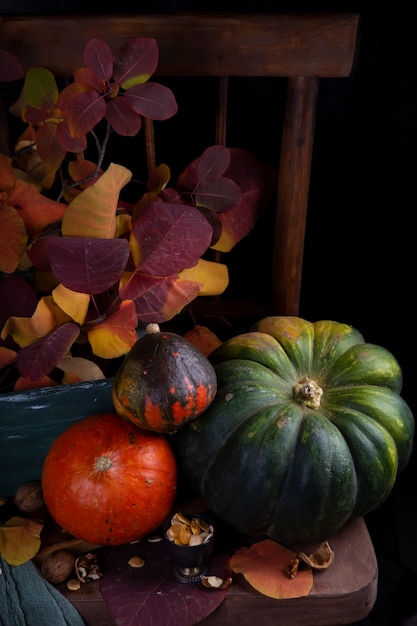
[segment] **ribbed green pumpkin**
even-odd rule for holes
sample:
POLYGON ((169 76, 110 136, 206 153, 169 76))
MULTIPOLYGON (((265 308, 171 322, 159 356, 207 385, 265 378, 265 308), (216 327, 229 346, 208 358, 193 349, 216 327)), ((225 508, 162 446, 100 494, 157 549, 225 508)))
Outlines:
POLYGON ((278 316, 263 319, 249 332, 228 340, 213 352, 210 358, 215 365, 218 382, 217 396, 207 411, 184 428, 178 435, 178 449, 183 472, 193 488, 206 499, 211 510, 234 528, 246 534, 265 534, 288 546, 298 546, 327 539, 351 518, 364 515, 382 504, 392 490, 398 473, 408 462, 412 451, 415 422, 409 407, 401 396, 402 374, 399 364, 392 354, 382 347, 367 343, 359 332, 348 325, 331 321, 310 322, 298 317, 278 316))

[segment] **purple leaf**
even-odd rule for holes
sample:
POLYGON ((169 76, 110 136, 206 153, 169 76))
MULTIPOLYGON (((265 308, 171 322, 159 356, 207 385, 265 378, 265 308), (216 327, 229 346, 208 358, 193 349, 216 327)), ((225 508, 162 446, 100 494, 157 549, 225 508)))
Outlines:
POLYGON ((150 276, 137 271, 119 293, 120 297, 124 300, 128 299, 133 300, 135 304, 137 317, 143 323, 147 323, 151 322, 160 323, 170 320, 197 296, 201 288, 201 284, 194 281, 179 280, 177 274, 166 277, 150 276))
POLYGON ((60 326, 43 338, 30 345, 22 349, 18 352, 16 361, 20 374, 25 377, 30 378, 32 381, 37 380, 48 374, 67 353, 71 346, 79 335, 80 331, 79 327, 74 323, 67 323, 60 326))
POLYGON ((110 81, 113 73, 113 56, 110 47, 103 41, 94 37, 93 39, 89 40, 85 47, 83 56, 86 67, 90 70, 99 78, 106 81, 110 81))
POLYGON ((180 271, 195 264, 209 246, 212 238, 212 228, 197 208, 187 205, 157 201, 149 204, 140 214, 140 218, 132 224, 132 236, 136 241, 140 251, 140 260, 139 269, 144 273, 159 276, 167 276, 180 271))
MULTIPOLYGON (((209 615, 220 605, 227 594, 227 590, 209 590, 199 583, 187 584, 177 582, 172 571, 172 567, 163 542, 156 543, 143 540, 137 544, 125 544, 112 548, 106 548, 101 557, 103 576, 100 580, 100 590, 107 607, 117 626, 193 626, 209 615), (143 568, 133 569, 128 565, 128 560, 135 555, 140 555, 145 561, 143 568)), ((229 567, 229 557, 225 555, 215 555, 209 565, 209 574, 226 577, 229 567)))
POLYGON ((109 101, 107 105, 105 117, 115 132, 122 136, 135 136, 141 128, 142 122, 141 117, 132 108, 125 98, 121 96, 119 96, 114 99, 109 101))
POLYGON ((49 237, 46 242, 52 270, 57 279, 67 288, 80 293, 95 294, 101 293, 113 286, 120 278, 126 266, 130 251, 128 242, 124 239, 105 239, 81 237, 49 237))
POLYGON ((198 181, 200 182, 207 176, 211 178, 222 176, 229 165, 230 161, 230 152, 228 148, 219 145, 215 145, 206 149, 198 160, 198 181))
POLYGON ((159 50, 156 40, 152 38, 134 38, 124 45, 114 57, 113 79, 120 85, 122 85, 131 79, 141 76, 146 80, 155 72, 158 65, 159 57, 159 50))
POLYGON ((125 92, 124 96, 134 111, 139 114, 149 119, 162 121, 171 117, 178 111, 178 106, 173 93, 170 89, 158 83, 152 82, 148 82, 143 84, 135 85, 125 92))
POLYGON ((234 207, 240 203, 241 197, 241 192, 239 186, 232 180, 227 178, 221 177, 216 178, 206 177, 202 182, 198 184, 195 193, 195 200, 198 205, 208 208, 216 212, 226 211, 234 207))
POLYGON ((68 100, 66 109, 67 121, 69 127, 72 135, 79 136, 83 136, 92 130, 101 120, 104 116, 106 111, 106 103, 100 94, 93 90, 89 91, 77 93, 68 100))

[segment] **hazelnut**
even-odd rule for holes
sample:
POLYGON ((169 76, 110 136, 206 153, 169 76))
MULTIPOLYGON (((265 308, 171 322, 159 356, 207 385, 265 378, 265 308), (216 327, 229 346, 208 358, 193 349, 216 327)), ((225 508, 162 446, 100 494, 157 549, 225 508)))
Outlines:
POLYGON ((19 509, 24 512, 35 512, 43 508, 44 504, 44 501, 41 483, 38 481, 29 481, 19 486, 14 496, 14 502, 19 509))
POLYGON ((43 562, 41 568, 41 572, 47 581, 53 584, 58 584, 68 579, 74 568, 75 560, 75 556, 68 550, 61 549, 63 550, 58 550, 49 554, 43 562))

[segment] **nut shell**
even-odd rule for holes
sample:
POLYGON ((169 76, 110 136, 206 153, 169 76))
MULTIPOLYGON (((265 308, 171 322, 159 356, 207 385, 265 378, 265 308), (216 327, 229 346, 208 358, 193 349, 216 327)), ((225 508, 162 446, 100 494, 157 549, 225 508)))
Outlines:
POLYGON ((75 562, 75 556, 68 550, 58 550, 48 555, 41 565, 41 572, 47 581, 53 584, 57 584, 63 582, 68 579, 68 578, 73 571, 75 562))
POLYGON ((30 513, 31 512, 35 512, 43 508, 45 503, 44 502, 42 487, 40 481, 29 481, 19 486, 14 496, 14 501, 16 505, 21 511, 30 513))

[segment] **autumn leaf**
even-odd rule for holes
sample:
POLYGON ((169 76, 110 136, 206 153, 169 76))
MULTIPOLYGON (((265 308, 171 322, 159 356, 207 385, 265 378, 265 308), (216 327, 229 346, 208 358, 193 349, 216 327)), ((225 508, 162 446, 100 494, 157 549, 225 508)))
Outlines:
POLYGON ((210 353, 222 343, 215 333, 205 326, 196 324, 193 329, 189 330, 184 334, 184 338, 191 342, 194 345, 199 348, 202 353, 207 357, 208 357, 210 353))
POLYGON ((67 207, 62 223, 62 236, 79 237, 113 238, 115 233, 115 224, 116 212, 120 190, 128 183, 132 175, 128 169, 120 165, 112 163, 97 181, 78 194, 67 207))
POLYGON ((64 375, 62 380, 62 384, 70 384, 80 382, 104 379, 105 375, 96 363, 87 359, 80 357, 65 357, 57 363, 57 367, 63 371, 64 375))
POLYGON ((11 565, 18 566, 30 560, 36 555, 40 548, 41 543, 40 534, 43 528, 43 524, 37 520, 15 516, 11 518, 4 524, 0 526, 0 552, 4 559, 11 565))
POLYGON ((9 274, 15 271, 25 251, 28 237, 24 223, 22 219, 14 207, 9 205, 2 205, 0 208, 0 271, 9 274))
POLYGON ((201 287, 200 283, 180 279, 176 273, 167 277, 151 276, 140 272, 130 273, 126 272, 121 280, 119 293, 120 297, 134 300, 138 319, 144 323, 159 323, 170 320, 197 296, 201 287))
POLYGON ((268 539, 254 544, 249 547, 240 548, 231 558, 231 568, 234 573, 242 574, 252 587, 264 595, 277 599, 299 598, 309 595, 313 584, 313 574, 311 568, 306 566, 299 570, 296 578, 290 578, 285 571, 292 559, 296 557, 296 554, 274 541, 268 539))
POLYGON ((17 352, 13 350, 2 346, 0 346, 0 369, 10 364, 15 360, 17 352))
POLYGON ((22 376, 28 377, 32 380, 37 380, 49 373, 68 352, 72 345, 79 335, 80 331, 79 327, 74 323, 67 323, 60 326, 44 337, 31 345, 21 349, 18 353, 16 360, 19 371, 22 376))
POLYGON ((86 294, 96 294, 101 293, 113 286, 120 278, 125 268, 129 255, 129 243, 124 239, 112 239, 88 237, 73 237, 51 237, 47 239, 47 247, 52 270, 59 281, 71 290, 86 294))
POLYGON ((19 214, 23 221, 28 235, 33 238, 39 234, 48 226, 60 221, 64 216, 66 209, 66 205, 62 203, 52 200, 39 193, 38 189, 34 184, 21 180, 16 180, 16 185, 12 193, 9 198, 9 204, 18 207, 19 214))
POLYGON ((136 331, 138 320, 133 301, 129 300, 124 300, 116 312, 111 315, 102 322, 96 325, 88 331, 88 338, 94 354, 100 357, 107 358, 112 358, 119 357, 127 353, 138 338, 136 331))
POLYGON ((20 376, 17 380, 14 386, 14 391, 25 391, 33 389, 39 389, 47 387, 57 386, 58 384, 57 382, 48 376, 43 376, 35 381, 32 380, 28 377, 20 376))
POLYGON ((155 201, 144 207, 140 214, 140 219, 133 221, 130 242, 132 255, 135 265, 142 273, 158 276, 168 276, 185 268, 194 265, 210 245, 213 230, 207 221, 196 208, 188 205, 155 201))
POLYGON ((16 343, 23 348, 24 347, 30 345, 53 330, 56 325, 56 319, 43 297, 38 303, 37 307, 31 318, 13 316, 9 318, 4 327, 1 334, 1 338, 4 339, 10 334, 16 343))
POLYGON ((59 284, 52 292, 52 296, 57 305, 76 322, 80 325, 84 323, 90 301, 90 296, 91 295, 73 291, 61 284, 59 284))
POLYGON ((198 295, 202 296, 214 296, 222 294, 228 286, 229 282, 228 268, 225 264, 208 261, 204 259, 199 259, 196 265, 190 268, 187 268, 179 272, 179 278, 183 280, 188 280, 197 282, 202 285, 198 295))

